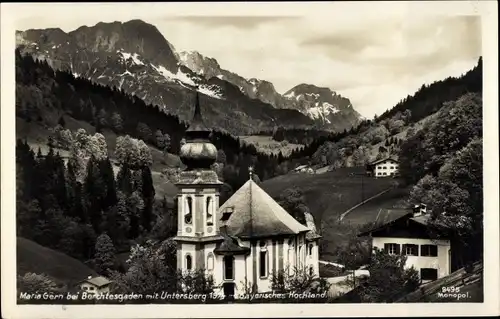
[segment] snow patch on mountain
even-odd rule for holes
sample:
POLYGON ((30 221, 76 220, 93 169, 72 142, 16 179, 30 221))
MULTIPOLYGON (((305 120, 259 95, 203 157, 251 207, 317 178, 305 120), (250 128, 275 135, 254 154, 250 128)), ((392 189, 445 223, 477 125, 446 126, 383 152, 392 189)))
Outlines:
POLYGON ((130 59, 137 65, 144 65, 144 63, 139 59, 139 55, 136 53, 130 53, 119 50, 117 52, 121 54, 123 59, 126 61, 130 59))
POLYGON ((198 88, 198 92, 218 99, 223 99, 222 92, 221 94, 221 89, 216 85, 200 85, 198 88))
POLYGON ((179 81, 183 83, 188 85, 195 86, 195 84, 191 78, 186 74, 179 70, 176 74, 173 73, 168 70, 163 66, 162 65, 156 66, 152 64, 150 65, 159 73, 165 77, 168 81, 175 82, 179 81))
POLYGON ((314 119, 321 119, 327 123, 331 123, 329 119, 328 120, 328 115, 333 114, 340 112, 340 110, 331 104, 327 102, 323 102, 321 105, 317 102, 316 102, 314 107, 312 107, 306 110, 307 115, 314 119))

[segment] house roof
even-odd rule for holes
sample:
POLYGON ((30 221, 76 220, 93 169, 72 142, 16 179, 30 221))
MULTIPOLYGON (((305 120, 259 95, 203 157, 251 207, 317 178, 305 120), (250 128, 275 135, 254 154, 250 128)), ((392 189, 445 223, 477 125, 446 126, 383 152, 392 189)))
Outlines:
MULTIPOLYGON (((381 225, 373 229, 358 234, 359 237, 368 235, 374 232, 377 232, 397 223, 403 219, 406 219, 417 224, 422 225, 427 227, 429 226, 434 229, 435 227, 430 224, 431 216, 430 214, 426 214, 420 215, 415 216, 413 212, 408 212, 410 210, 401 210, 402 212, 406 211, 407 213, 401 215, 401 212, 399 212, 398 217, 387 220, 381 225)), ((443 234, 447 233, 447 226, 443 224, 439 224, 444 228, 440 230, 443 234)))
POLYGON ((397 214, 391 214, 393 210, 386 210, 383 224, 379 225, 376 227, 358 234, 359 237, 370 235, 373 232, 375 232, 383 229, 391 225, 392 225, 398 221, 405 218, 410 218, 413 214, 414 213, 407 210, 402 210, 397 214))
POLYGON ((111 283, 111 281, 106 278, 102 276, 97 276, 99 277, 94 277, 88 278, 80 282, 81 283, 87 282, 97 287, 102 287, 107 285, 111 283))
POLYGON ((250 178, 246 183, 229 198, 219 209, 217 215, 223 226, 227 226, 227 231, 229 235, 244 238, 254 238, 284 235, 292 235, 309 231, 309 228, 301 224, 283 208, 250 178), (228 207, 234 209, 229 218, 225 222, 221 219, 223 214, 228 207))
POLYGON ((368 165, 371 165, 369 166, 375 165, 379 163, 383 162, 387 160, 391 160, 397 162, 398 162, 397 158, 393 157, 387 157, 382 159, 376 160, 368 165))

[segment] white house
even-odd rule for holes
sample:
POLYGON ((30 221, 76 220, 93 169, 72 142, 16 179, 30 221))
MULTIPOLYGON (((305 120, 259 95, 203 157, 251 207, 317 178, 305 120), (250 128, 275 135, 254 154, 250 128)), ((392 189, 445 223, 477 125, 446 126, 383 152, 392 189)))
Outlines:
POLYGON ((312 274, 319 274, 318 249, 318 236, 313 227, 308 227, 298 222, 253 181, 251 169, 249 180, 226 201, 223 206, 219 207, 219 189, 222 184, 217 175, 210 167, 216 160, 217 148, 209 142, 210 131, 204 124, 201 117, 199 101, 197 96, 194 117, 186 133, 187 143, 182 146, 180 154, 181 160, 188 167, 180 175, 180 179, 177 185, 179 192, 178 197, 178 231, 175 239, 178 244, 177 257, 178 268, 184 271, 203 270, 213 276, 215 283, 225 295, 239 296, 250 289, 255 292, 271 292, 271 281, 273 272, 296 267, 304 267, 312 274))
POLYGON ((395 176, 398 172, 399 168, 399 164, 397 160, 394 158, 389 157, 372 162, 368 167, 369 171, 371 171, 373 176, 378 177, 382 177, 395 176))
POLYGON ((404 215, 375 229, 360 234, 357 236, 364 236, 371 235, 372 239, 372 246, 386 251, 392 254, 402 254, 407 256, 406 267, 413 267, 419 272, 422 282, 428 282, 451 274, 451 244, 449 239, 442 235, 437 240, 434 232, 429 227, 428 222, 430 217, 425 210, 425 205, 420 205, 415 207, 414 211, 404 215))
POLYGON ((112 282, 106 278, 101 276, 93 277, 92 276, 88 276, 88 278, 84 280, 79 283, 79 286, 82 291, 84 291, 89 294, 95 294, 108 293, 110 290, 110 285, 112 282))

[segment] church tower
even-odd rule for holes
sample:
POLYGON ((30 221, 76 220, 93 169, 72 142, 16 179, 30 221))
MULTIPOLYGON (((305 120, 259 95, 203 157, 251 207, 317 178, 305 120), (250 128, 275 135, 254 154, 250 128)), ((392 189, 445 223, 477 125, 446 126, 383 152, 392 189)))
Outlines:
POLYGON ((176 240, 177 244, 177 268, 186 271, 205 269, 209 274, 214 272, 215 265, 215 258, 213 251, 217 243, 224 239, 219 233, 219 227, 216 215, 219 204, 219 195, 220 187, 223 183, 219 181, 216 172, 211 169, 211 165, 215 163, 217 155, 217 148, 209 141, 210 131, 203 122, 198 93, 196 95, 194 115, 189 127, 185 133, 186 143, 181 147, 180 154, 181 161, 186 165, 186 169, 181 172, 179 181, 176 185, 179 191, 177 196, 178 206, 178 224, 176 240))

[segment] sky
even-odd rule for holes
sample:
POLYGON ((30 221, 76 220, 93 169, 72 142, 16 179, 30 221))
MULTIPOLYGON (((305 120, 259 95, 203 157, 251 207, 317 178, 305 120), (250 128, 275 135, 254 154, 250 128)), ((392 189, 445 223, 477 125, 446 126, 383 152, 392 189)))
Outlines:
POLYGON ((369 8, 370 2, 362 2, 363 6, 343 3, 308 5, 293 3, 286 6, 263 4, 219 4, 173 7, 158 3, 147 6, 137 5, 128 7, 124 4, 108 4, 90 9, 93 4, 86 4, 86 10, 78 10, 74 4, 59 4, 47 13, 40 9, 24 10, 17 20, 16 29, 23 30, 34 28, 59 27, 68 33, 82 25, 92 26, 98 22, 127 21, 133 19, 141 19, 156 26, 168 41, 179 51, 197 51, 206 56, 217 59, 221 67, 247 78, 253 77, 272 82, 279 93, 284 93, 296 85, 306 83, 329 88, 350 99, 354 108, 365 117, 370 118, 389 109, 406 96, 412 94, 423 85, 452 76, 459 76, 472 68, 481 54, 481 18, 477 15, 470 15, 468 10, 450 14, 450 9, 440 11, 435 7, 413 7, 396 2, 378 4, 369 8))

